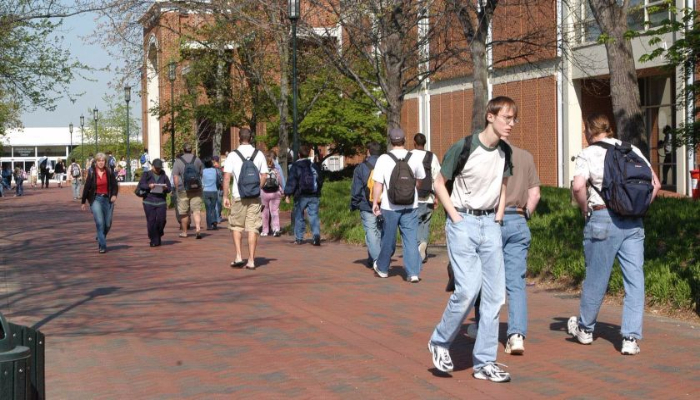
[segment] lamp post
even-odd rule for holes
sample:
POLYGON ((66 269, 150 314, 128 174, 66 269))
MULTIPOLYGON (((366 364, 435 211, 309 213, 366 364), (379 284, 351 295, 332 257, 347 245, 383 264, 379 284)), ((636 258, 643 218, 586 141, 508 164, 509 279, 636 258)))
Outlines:
POLYGON ((72 153, 73 141, 73 126, 72 122, 70 123, 69 123, 70 141, 69 156, 70 158, 71 151, 72 153))
POLYGON ((126 180, 130 182, 131 176, 130 150, 130 138, 129 121, 130 117, 129 110, 129 103, 131 99, 131 86, 125 86, 124 91, 125 98, 126 104, 126 158, 127 156, 126 163, 127 163, 126 167, 127 169, 126 180))
POLYGON ((81 165, 84 161, 84 135, 84 115, 81 114, 80 118, 81 134, 81 165))
POLYGON ((176 78, 176 70, 177 64, 175 61, 171 61, 168 65, 168 78, 170 82, 171 88, 171 145, 171 168, 173 168, 175 157, 175 131, 174 108, 174 82, 176 78))
POLYGON ((95 125, 95 142, 96 140, 95 147, 95 156, 99 152, 98 147, 98 124, 97 126, 98 120, 98 110, 95 105, 95 107, 93 110, 93 114, 95 125))
POLYGON ((288 0, 288 17, 292 25, 292 42, 293 46, 292 57, 292 80, 293 100, 292 104, 293 112, 293 158, 295 162, 299 157, 299 151, 297 111, 297 35, 296 30, 297 26, 297 22, 300 17, 300 0, 288 0))

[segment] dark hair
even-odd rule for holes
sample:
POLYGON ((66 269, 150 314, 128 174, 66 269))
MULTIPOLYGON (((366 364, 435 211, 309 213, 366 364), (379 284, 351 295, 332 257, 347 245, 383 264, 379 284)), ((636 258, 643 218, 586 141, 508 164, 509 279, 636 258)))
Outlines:
POLYGON ((421 146, 421 147, 425 145, 427 141, 425 135, 421 133, 417 133, 414 137, 414 141, 416 145, 421 146))
POLYGON ((246 128, 241 128, 239 131, 239 140, 242 142, 249 143, 251 139, 252 135, 250 129, 246 128))
POLYGON ((304 158, 308 158, 309 157, 311 148, 310 147, 308 144, 302 144, 299 149, 299 153, 300 157, 304 158))
POLYGON ((213 166, 213 162, 211 157, 205 157, 203 163, 205 168, 212 168, 213 166))
POLYGON ((75 162, 75 158, 71 158, 71 161, 72 163, 75 162))
POLYGON ((505 96, 499 96, 494 98, 489 101, 486 107, 486 112, 484 116, 485 120, 485 125, 488 126, 489 122, 487 117, 489 113, 497 117, 502 108, 507 108, 513 112, 515 119, 518 115, 518 109, 516 104, 514 100, 509 97, 505 96))
POLYGON ((381 154, 381 146, 378 142, 374 141, 372 141, 367 145, 370 155, 375 156, 377 156, 381 154))
POLYGON ((192 151, 192 145, 188 143, 183 146, 183 152, 186 153, 191 153, 192 151))
POLYGON ((144 152, 148 152, 148 149, 146 148, 144 148, 144 152))

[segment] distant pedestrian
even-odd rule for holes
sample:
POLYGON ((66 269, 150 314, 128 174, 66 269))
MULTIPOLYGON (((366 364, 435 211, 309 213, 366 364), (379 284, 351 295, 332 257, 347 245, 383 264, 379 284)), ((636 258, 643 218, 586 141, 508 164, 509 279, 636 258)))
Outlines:
POLYGON ((16 191, 15 195, 18 196, 22 196, 23 194, 23 183, 25 179, 24 171, 19 167, 15 167, 14 173, 13 175, 15 182, 15 191, 16 191))
POLYGON ((218 223, 224 222, 222 214, 223 209, 222 205, 223 199, 223 176, 224 174, 222 166, 220 162, 220 157, 216 155, 212 157, 212 162, 214 167, 217 171, 217 176, 219 180, 217 187, 217 192, 218 194, 216 206, 217 225, 218 227, 218 223))
POLYGON ((201 209, 203 204, 202 191, 202 176, 203 164, 199 158, 192 154, 192 145, 186 143, 183 148, 183 155, 177 158, 174 163, 173 170, 173 185, 177 191, 177 206, 180 218, 181 233, 178 235, 182 238, 188 237, 187 231, 190 219, 190 211, 196 228, 196 238, 201 240, 201 209))
POLYGON ((82 181, 82 170, 79 165, 73 157, 71 160, 71 164, 69 167, 69 178, 71 182, 73 193, 73 199, 76 200, 80 197, 80 189, 82 181))
POLYGON ((375 272, 381 278, 388 278, 391 259, 396 247, 396 234, 399 227, 403 246, 403 258, 407 282, 416 283, 420 281, 421 263, 418 247, 417 231, 418 227, 417 209, 418 205, 418 197, 416 187, 425 176, 422 161, 415 158, 405 148, 405 132, 400 128, 392 128, 389 133, 389 137, 392 148, 388 153, 380 156, 376 163, 373 174, 374 185, 373 192, 373 214, 383 218, 383 232, 380 253, 373 266, 375 272))
POLYGON ((47 156, 43 156, 38 160, 39 168, 39 175, 41 183, 41 188, 49 188, 49 177, 50 173, 49 166, 50 168, 49 160, 47 156))
POLYGON ((429 242, 431 218, 434 210, 438 204, 438 200, 435 196, 434 187, 434 183, 440 172, 440 164, 436 155, 429 151, 425 150, 426 138, 422 133, 417 133, 414 137, 414 145, 415 149, 411 151, 412 157, 421 162, 426 175, 418 188, 418 207, 417 211, 418 225, 418 244, 419 254, 423 263, 427 262, 427 250, 429 242))
POLYGON ((31 186, 34 190, 36 188, 38 179, 38 169, 36 165, 32 164, 30 168, 30 180, 31 186))
POLYGON ((10 190, 12 187, 12 183, 13 171, 10 165, 8 163, 2 170, 2 185, 4 185, 5 189, 10 190))
POLYGON ((368 259, 366 267, 372 268, 375 262, 379 257, 381 246, 381 239, 383 229, 380 216, 376 216, 372 210, 372 199, 371 192, 373 191, 374 181, 370 181, 370 177, 378 159, 381 154, 381 145, 377 142, 370 142, 367 147, 366 159, 355 167, 353 177, 351 188, 351 192, 350 211, 359 210, 365 234, 365 241, 367 248, 368 259))
POLYGON ((266 159, 268 170, 267 174, 263 174, 264 179, 262 183, 262 191, 261 195, 262 203, 262 229, 261 236, 267 236, 272 228, 271 234, 275 237, 281 236, 280 227, 279 212, 280 204, 283 193, 283 186, 281 186, 281 178, 282 174, 281 169, 275 166, 274 157, 274 152, 271 151, 266 154, 266 159))
POLYGON ((203 193, 204 202, 206 210, 206 220, 207 230, 217 230, 218 220, 216 205, 218 198, 219 172, 214 166, 213 161, 209 156, 204 159, 204 167, 202 175, 203 193))
MULTIPOLYGON (((572 316, 567 323, 568 332, 581 344, 591 344, 599 311, 607 289, 615 257, 618 259, 624 280, 625 294, 620 332, 622 336, 621 354, 626 355, 634 355, 641 352, 637 341, 642 339, 642 326, 645 302, 644 265, 644 243, 645 235, 642 217, 624 217, 609 209, 599 193, 602 189, 606 155, 608 151, 614 151, 614 146, 623 144, 620 140, 615 139, 611 124, 607 116, 601 113, 592 113, 585 118, 584 133, 589 146, 577 156, 572 187, 575 200, 585 216, 584 239, 583 243, 586 274, 582 287, 579 316, 572 316)), ((653 187, 651 197, 652 202, 662 186, 655 172, 651 169, 653 187)), ((648 167, 649 162, 635 145, 630 148, 648 167)))
POLYGON ((95 166, 89 170, 83 191, 81 205, 81 210, 86 211, 86 201, 89 203, 96 225, 98 248, 99 253, 105 253, 107 248, 106 243, 106 238, 111 228, 113 212, 119 189, 118 184, 114 175, 106 164, 107 162, 105 154, 100 152, 95 157, 95 166))
POLYGON ((138 184, 140 189, 148 191, 148 195, 143 200, 143 208, 146 216, 148 237, 150 241, 150 247, 156 247, 161 245, 161 239, 164 234, 164 229, 166 225, 167 207, 166 196, 172 189, 171 183, 163 169, 163 163, 159 158, 152 161, 152 170, 142 174, 141 178, 138 184))
POLYGON ((143 152, 140 157, 139 159, 142 169, 143 172, 149 171, 151 168, 150 157, 148 153, 148 149, 144 148, 143 152))
POLYGON ((261 210, 260 187, 263 177, 268 171, 264 155, 250 144, 252 134, 249 129, 245 128, 239 130, 240 146, 227 157, 224 166, 223 189, 224 193, 223 206, 230 209, 229 220, 229 229, 232 233, 236 254, 231 266, 252 269, 256 269, 255 258, 258 235, 262 225, 261 210), (242 245, 242 237, 244 230, 247 234, 249 256, 247 262, 243 261, 241 249, 242 245))
POLYGON ((319 213, 320 199, 323 182, 321 178, 321 170, 318 164, 309 159, 311 152, 311 147, 305 144, 300 146, 299 151, 300 159, 293 163, 291 167, 284 191, 285 196, 285 200, 288 204, 290 196, 294 196, 294 231, 296 244, 302 244, 306 228, 306 224, 304 218, 304 211, 306 210, 313 236, 312 244, 319 247, 321 243, 320 222, 319 213))
POLYGON ((58 187, 62 189, 62 186, 66 170, 66 166, 64 161, 62 159, 58 159, 56 164, 54 168, 54 177, 58 182, 58 187))

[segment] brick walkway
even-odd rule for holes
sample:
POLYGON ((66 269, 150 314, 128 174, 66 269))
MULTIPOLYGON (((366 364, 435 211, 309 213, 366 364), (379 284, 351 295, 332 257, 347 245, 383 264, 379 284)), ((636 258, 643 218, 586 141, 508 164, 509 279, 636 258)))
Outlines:
MULTIPOLYGON (((80 212, 78 203, 71 201, 70 188, 27 191, 24 198, 0 198, 0 263, 3 279, 0 286, 0 309, 12 322, 39 326, 47 338, 46 370, 48 399, 388 398, 596 398, 671 398, 695 396, 700 392, 700 329, 684 322, 647 315, 641 355, 629 357, 619 355, 620 306, 603 306, 595 342, 590 347, 573 343, 565 332, 566 319, 578 311, 577 297, 529 286, 530 327, 525 356, 508 356, 500 348, 498 361, 508 365, 514 381, 505 385, 473 380, 471 365, 472 340, 460 335, 451 350, 457 369, 450 377, 436 374, 425 345, 446 304, 444 253, 437 254, 425 266, 421 284, 404 283, 401 268, 393 268, 391 279, 378 279, 362 265, 365 249, 337 243, 295 246, 290 236, 261 238, 257 271, 230 269, 233 244, 226 229, 209 233, 201 240, 178 238, 171 212, 163 247, 149 248, 144 217, 138 198, 125 194, 119 198, 105 256, 97 254, 91 213, 80 212)), ((399 256, 392 265, 401 265, 399 256)))

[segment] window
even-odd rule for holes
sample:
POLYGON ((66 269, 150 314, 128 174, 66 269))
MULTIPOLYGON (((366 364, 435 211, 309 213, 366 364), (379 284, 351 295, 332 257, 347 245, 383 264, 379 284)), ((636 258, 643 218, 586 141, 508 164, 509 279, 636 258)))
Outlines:
MULTIPOLYGON (((627 21, 628 23, 628 29, 636 31, 643 31, 657 27, 662 24, 663 21, 671 18, 669 6, 665 0, 630 0, 629 4, 627 21)), ((576 21, 578 21, 575 25, 575 35, 578 43, 587 43, 596 42, 601 33, 602 33, 596 22, 588 1, 582 0, 579 7, 575 12, 576 21)))

